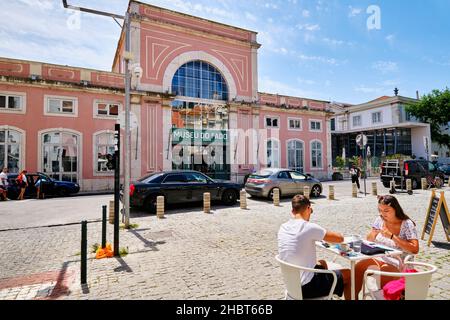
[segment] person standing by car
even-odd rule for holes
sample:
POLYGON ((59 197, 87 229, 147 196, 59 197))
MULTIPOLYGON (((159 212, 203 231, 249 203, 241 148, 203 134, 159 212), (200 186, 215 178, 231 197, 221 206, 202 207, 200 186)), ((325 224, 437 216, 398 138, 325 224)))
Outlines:
POLYGON ((360 172, 361 172, 359 168, 354 165, 353 164, 350 170, 350 173, 352 181, 352 185, 354 183, 356 183, 359 193, 360 191, 360 181, 359 183, 360 172))
POLYGON ((1 173, 0 174, 0 195, 3 200, 7 200, 7 195, 8 179, 7 175, 8 171, 7 167, 3 168, 1 173))
POLYGON ((18 200, 23 200, 25 191, 28 186, 27 178, 26 176, 27 172, 28 171, 24 170, 20 172, 18 177, 16 180, 18 185, 20 189, 21 190, 19 195, 18 200))

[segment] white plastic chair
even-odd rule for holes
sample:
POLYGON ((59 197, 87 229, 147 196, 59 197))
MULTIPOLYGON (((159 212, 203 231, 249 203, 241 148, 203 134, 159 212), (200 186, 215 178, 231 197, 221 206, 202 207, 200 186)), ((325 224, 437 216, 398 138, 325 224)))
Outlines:
POLYGON ((291 264, 284 261, 280 259, 278 255, 275 258, 280 264, 283 277, 286 288, 286 292, 285 297, 286 300, 303 300, 301 285, 301 277, 304 272, 321 273, 325 273, 333 275, 333 283, 328 296, 316 298, 310 300, 331 300, 334 291, 337 283, 337 276, 332 270, 314 269, 308 268, 291 264))
POLYGON ((416 273, 404 273, 388 272, 371 269, 365 271, 363 283, 363 299, 366 299, 370 295, 373 300, 384 300, 383 290, 380 287, 379 281, 378 282, 375 288, 369 288, 368 293, 366 293, 366 287, 371 287, 373 283, 367 286, 369 279, 374 275, 378 275, 378 280, 382 276, 400 278, 405 276, 405 300, 426 300, 432 276, 437 270, 436 266, 426 263, 405 261, 405 264, 411 267, 418 266, 427 269, 424 271, 419 271, 416 273))

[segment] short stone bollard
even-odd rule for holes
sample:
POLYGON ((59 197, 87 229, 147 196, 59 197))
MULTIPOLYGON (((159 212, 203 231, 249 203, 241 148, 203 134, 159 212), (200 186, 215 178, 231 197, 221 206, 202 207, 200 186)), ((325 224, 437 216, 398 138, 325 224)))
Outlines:
POLYGON ((357 198, 358 196, 358 190, 357 185, 358 184, 354 183, 352 185, 352 196, 353 198, 357 198))
POLYGON ((110 224, 114 224, 114 201, 110 201, 109 204, 109 222, 110 224))
POLYGON ((335 189, 333 185, 330 185, 329 188, 329 194, 328 199, 331 200, 335 200, 335 189))
POLYGON ((280 190, 278 188, 274 188, 272 192, 273 192, 273 202, 274 206, 280 206, 280 190))
POLYGON ((244 210, 248 209, 247 208, 247 194, 245 190, 241 190, 240 193, 240 208, 244 210))
POLYGON ((310 193, 311 191, 309 186, 304 186, 304 190, 303 195, 308 199, 310 199, 310 193))
POLYGON ((408 191, 412 191, 412 181, 411 179, 407 179, 406 182, 406 190, 408 191))
POLYGON ((427 190, 428 186, 426 178, 422 178, 421 180, 422 190, 427 190))
POLYGON ((164 196, 159 196, 157 197, 157 201, 156 210, 157 218, 162 219, 164 218, 164 214, 165 208, 164 203, 165 201, 164 196))
POLYGON ((204 213, 205 213, 209 214, 211 210, 211 197, 210 193, 204 193, 204 202, 203 200, 204 213))
POLYGON ((390 192, 395 191, 395 181, 391 180, 393 181, 390 181, 390 192))
POLYGON ((377 196, 378 194, 377 188, 377 184, 376 182, 372 182, 372 195, 377 196))

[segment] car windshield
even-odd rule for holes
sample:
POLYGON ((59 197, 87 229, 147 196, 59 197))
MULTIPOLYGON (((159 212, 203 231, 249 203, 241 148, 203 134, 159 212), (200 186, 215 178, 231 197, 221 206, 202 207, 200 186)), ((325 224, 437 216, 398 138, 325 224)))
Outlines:
POLYGON ((271 176, 274 172, 270 170, 262 170, 258 172, 249 176, 250 178, 254 178, 258 179, 263 178, 267 178, 271 176))
POLYGON ((155 173, 153 174, 152 174, 145 176, 138 180, 139 182, 146 183, 159 183, 162 181, 162 177, 165 175, 162 173, 155 173))

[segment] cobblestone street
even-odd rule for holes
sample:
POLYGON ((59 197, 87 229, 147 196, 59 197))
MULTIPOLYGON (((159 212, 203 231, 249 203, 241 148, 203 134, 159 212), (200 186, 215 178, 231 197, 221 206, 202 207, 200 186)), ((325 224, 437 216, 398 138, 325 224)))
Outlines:
MULTIPOLYGON (((121 230, 120 247, 128 248, 129 254, 122 258, 95 260, 93 252, 89 253, 88 268, 88 285, 80 287, 80 225, 41 227, 0 231, 0 242, 3 250, 0 260, 0 299, 264 299, 283 299, 284 289, 280 269, 274 258, 277 251, 277 232, 280 225, 290 218, 290 199, 283 199, 281 207, 275 207, 267 201, 248 198, 249 210, 213 206, 213 214, 203 214, 200 207, 170 210, 163 221, 154 216, 132 215, 132 223, 138 224, 138 228, 133 230, 121 230)), ((311 220, 328 229, 338 231, 346 235, 368 233, 371 224, 378 214, 376 197, 369 195, 365 198, 360 194, 358 199, 352 199, 348 183, 335 183, 337 201, 329 201, 325 197, 315 200, 314 213, 311 220)), ((432 245, 428 248, 425 241, 420 241, 420 251, 415 260, 434 264, 440 269, 434 274, 429 294, 429 299, 450 300, 450 246, 447 241, 440 221, 438 221, 432 245)), ((406 213, 416 222, 418 231, 421 235, 431 192, 418 190, 413 197, 402 193, 397 196, 406 213)), ((94 243, 101 243, 101 222, 88 223, 88 252, 94 243)), ((113 227, 108 223, 108 241, 113 242, 113 227)), ((450 188, 446 188, 446 199, 450 204, 450 188)), ((379 193, 388 192, 378 182, 379 193)), ((318 258, 331 258, 318 251, 318 258)), ((104 196, 98 206, 106 204, 104 196)), ((329 188, 324 183, 326 196, 329 188)), ((345 261, 337 259, 344 267, 345 261)))

